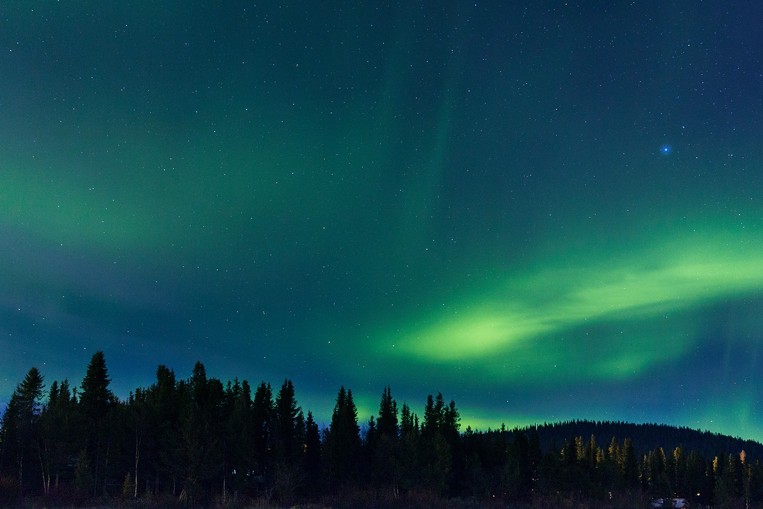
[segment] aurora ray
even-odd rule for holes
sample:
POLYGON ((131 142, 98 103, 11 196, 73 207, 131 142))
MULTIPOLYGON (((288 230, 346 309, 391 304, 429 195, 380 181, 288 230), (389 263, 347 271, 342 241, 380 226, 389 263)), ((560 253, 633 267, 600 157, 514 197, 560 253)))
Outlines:
POLYGON ((200 359, 212 377, 278 381, 292 378, 302 405, 327 419, 339 385, 352 388, 364 419, 373 411, 384 386, 391 386, 399 400, 415 404, 436 391, 458 401, 464 425, 493 426, 577 418, 656 421, 763 439, 760 362, 763 358, 763 185, 759 80, 760 30, 739 7, 687 3, 647 11, 638 5, 613 5, 604 10, 568 5, 553 9, 542 3, 428 6, 399 2, 381 6, 247 4, 109 5, 88 1, 76 3, 20 2, 6 7, 0 47, 0 405, 33 364, 49 382, 67 377, 76 386, 93 351, 104 350, 118 396, 152 382, 157 364, 167 364, 183 378, 200 359))

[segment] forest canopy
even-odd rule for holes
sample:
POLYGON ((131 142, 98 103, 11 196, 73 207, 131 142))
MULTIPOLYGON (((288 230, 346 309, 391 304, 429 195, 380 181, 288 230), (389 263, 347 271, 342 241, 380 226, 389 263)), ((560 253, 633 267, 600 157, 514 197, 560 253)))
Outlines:
POLYGON ((13 505, 29 498, 41 498, 51 505, 75 505, 97 500, 137 500, 158 506, 180 503, 195 506, 243 505, 258 500, 281 504, 303 501, 345 506, 416 507, 436 502, 445 508, 455 500, 495 503, 531 504, 551 498, 571 500, 583 507, 591 500, 620 500, 620 507, 640 507, 650 499, 682 497, 699 504, 763 506, 763 444, 671 426, 579 421, 534 426, 523 429, 462 430, 456 402, 446 401, 442 394, 428 396, 419 415, 407 403, 397 404, 390 387, 382 388, 377 414, 361 424, 351 388, 340 386, 329 424, 322 428, 311 411, 300 408, 294 384, 288 379, 275 388, 264 380, 254 387, 245 380, 224 381, 207 376, 203 363, 197 361, 188 379, 178 380, 173 370, 161 364, 151 387, 136 389, 122 401, 109 389, 111 383, 103 352, 94 353, 79 387, 66 380, 46 384, 44 375, 34 366, 18 384, 0 424, 0 506, 13 505))

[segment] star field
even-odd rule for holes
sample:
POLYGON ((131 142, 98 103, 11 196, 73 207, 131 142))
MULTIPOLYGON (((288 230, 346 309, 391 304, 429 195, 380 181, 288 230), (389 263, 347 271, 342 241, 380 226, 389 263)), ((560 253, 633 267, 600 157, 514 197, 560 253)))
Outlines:
POLYGON ((331 2, 327 4, 168 2, 83 3, 18 2, 0 11, 0 390, 3 403, 30 367, 38 366, 48 381, 65 378, 78 385, 93 351, 104 350, 116 394, 152 384, 157 364, 166 364, 184 379, 199 359, 212 377, 277 382, 293 379, 300 405, 327 419, 339 385, 352 388, 363 420, 375 411, 384 385, 416 408, 432 392, 456 400, 465 425, 483 428, 580 418, 676 424, 762 440, 763 256, 762 37, 756 23, 757 3, 636 2, 604 8, 567 3, 429 5, 395 2, 381 6, 331 2))

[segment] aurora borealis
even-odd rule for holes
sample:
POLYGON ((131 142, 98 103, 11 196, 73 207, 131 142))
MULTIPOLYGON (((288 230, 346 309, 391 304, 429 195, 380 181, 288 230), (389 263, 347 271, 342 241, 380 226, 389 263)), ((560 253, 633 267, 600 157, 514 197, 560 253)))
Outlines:
POLYGON ((4 403, 29 368, 37 365, 50 383, 63 377, 78 385, 92 353, 103 349, 117 396, 153 382, 157 364, 166 364, 184 379, 199 359, 212 377, 294 382, 300 405, 327 419, 340 384, 352 388, 363 420, 375 411, 384 385, 418 412, 427 394, 441 392, 459 406, 463 424, 484 428, 581 418, 674 424, 763 440, 763 39, 758 3, 634 2, 600 5, 553 2, 422 3, 302 2, 58 2, 12 2, 0 8, 0 398, 4 403))

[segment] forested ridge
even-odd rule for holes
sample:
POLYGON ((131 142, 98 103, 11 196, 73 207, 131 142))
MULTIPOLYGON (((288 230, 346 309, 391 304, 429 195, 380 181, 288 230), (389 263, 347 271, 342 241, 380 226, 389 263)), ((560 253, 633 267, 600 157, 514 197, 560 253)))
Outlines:
POLYGON ((196 363, 189 379, 178 380, 171 368, 158 366, 155 382, 149 388, 138 388, 125 400, 118 400, 109 388, 110 381, 103 352, 95 353, 79 386, 73 386, 66 380, 46 384, 43 373, 32 367, 13 393, 0 425, 0 506, 67 506, 93 504, 157 507, 181 505, 212 507, 276 507, 309 502, 321 507, 586 507, 604 502, 608 507, 645 507, 655 498, 683 497, 695 506, 763 507, 763 445, 756 442, 666 425, 581 421, 539 425, 522 429, 462 430, 457 405, 440 394, 428 397, 419 415, 406 402, 399 406, 388 386, 382 389, 378 414, 360 424, 351 389, 340 387, 329 425, 322 430, 310 411, 302 412, 293 383, 286 379, 276 391, 267 381, 253 387, 246 381, 209 378, 202 363, 196 363))

